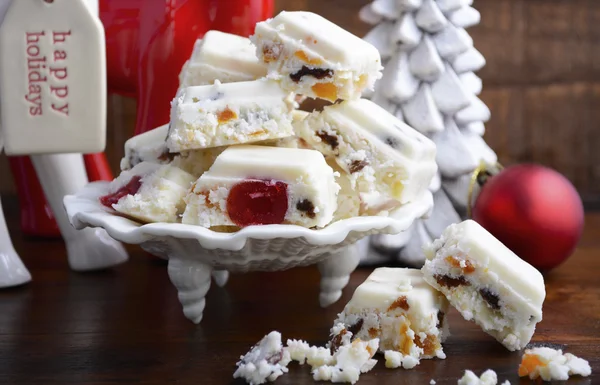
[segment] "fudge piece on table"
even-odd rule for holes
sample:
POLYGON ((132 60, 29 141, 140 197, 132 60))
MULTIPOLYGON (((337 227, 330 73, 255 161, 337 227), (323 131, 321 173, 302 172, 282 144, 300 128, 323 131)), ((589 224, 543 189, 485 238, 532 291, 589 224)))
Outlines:
POLYGON ((324 18, 311 12, 287 12, 283 11, 273 18, 256 25, 254 35, 249 38, 256 44, 258 58, 268 64, 269 72, 268 77, 277 79, 286 91, 314 98, 319 98, 331 101, 353 99, 359 98, 364 90, 372 89, 376 80, 380 78, 382 68, 380 54, 374 46, 324 18))
POLYGON ((447 299, 424 281, 420 270, 404 268, 377 268, 371 274, 355 291, 353 296, 335 322, 346 324, 346 329, 339 332, 332 340, 330 344, 336 345, 337 341, 343 339, 343 335, 348 331, 361 340, 379 338, 379 352, 384 352, 390 367, 404 366, 407 368, 414 367, 421 358, 446 358, 441 345, 449 333, 445 315, 448 307, 447 299))
POLYGON ((494 337, 508 349, 512 351, 523 349, 532 338, 537 323, 542 320, 542 307, 545 296, 544 280, 542 274, 532 266, 517 256, 479 224, 471 220, 467 220, 461 223, 451 225, 443 232, 442 236, 424 249, 426 260, 422 270, 426 281, 435 288, 441 291, 466 320, 473 320, 487 333, 494 337))

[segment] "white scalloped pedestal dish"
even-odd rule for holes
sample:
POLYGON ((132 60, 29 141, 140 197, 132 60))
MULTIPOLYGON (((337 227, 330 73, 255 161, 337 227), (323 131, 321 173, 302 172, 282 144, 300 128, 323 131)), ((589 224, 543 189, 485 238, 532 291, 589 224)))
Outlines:
POLYGON ((408 229, 414 220, 428 215, 433 205, 432 196, 429 192, 418 201, 406 205, 385 216, 357 217, 336 222, 322 229, 315 230, 293 225, 277 225, 251 226, 234 233, 220 233, 198 226, 170 223, 141 224, 118 215, 100 204, 98 198, 108 192, 108 182, 94 182, 89 184, 77 194, 65 196, 64 203, 71 224, 77 229, 92 227, 104 228, 113 239, 130 244, 138 244, 149 253, 168 260, 168 274, 177 291, 185 316, 195 323, 200 323, 205 305, 205 296, 210 286, 212 275, 218 285, 225 285, 229 272, 240 273, 252 271, 278 271, 300 266, 318 264, 321 275, 320 303, 323 307, 331 305, 341 297, 341 290, 347 285, 350 275, 358 265, 359 255, 354 245, 359 240, 371 234, 396 234, 408 229))

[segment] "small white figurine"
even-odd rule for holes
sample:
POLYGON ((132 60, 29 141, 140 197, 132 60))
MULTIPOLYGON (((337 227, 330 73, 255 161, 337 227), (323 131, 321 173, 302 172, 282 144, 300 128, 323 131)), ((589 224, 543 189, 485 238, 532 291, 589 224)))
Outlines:
MULTIPOLYGON (((122 244, 109 237, 105 230, 97 228, 89 228, 82 230, 75 230, 71 225, 67 217, 63 204, 63 196, 77 192, 89 182, 87 176, 82 155, 74 153, 72 154, 54 154, 32 155, 31 159, 48 201, 65 242, 70 267, 76 271, 85 271, 105 268, 125 262, 128 258, 127 253, 122 244)), ((12 287, 31 281, 31 275, 19 257, 12 244, 0 203, 0 288, 12 287)), ((0 21, 4 21, 8 9, 13 0, 0 0, 0 21)), ((97 16, 99 11, 97 0, 86 0, 86 5, 91 9, 93 14, 97 16)), ((0 154, 4 150, 3 129, 0 126, 0 154)))

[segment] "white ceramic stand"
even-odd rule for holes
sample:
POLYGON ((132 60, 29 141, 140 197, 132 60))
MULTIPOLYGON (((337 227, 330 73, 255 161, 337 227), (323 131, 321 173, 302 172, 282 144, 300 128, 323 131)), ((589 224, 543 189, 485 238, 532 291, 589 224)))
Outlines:
POLYGON ((183 307, 183 311, 186 318, 197 324, 202 320, 205 303, 205 297, 211 285, 211 274, 213 270, 211 266, 194 259, 175 257, 170 257, 168 265, 168 273, 171 281, 178 291, 178 298, 183 307))
POLYGON ((333 254, 318 264, 318 267, 321 274, 320 292, 319 299, 321 307, 327 307, 338 301, 342 295, 342 291, 348 283, 351 273, 355 270, 359 263, 360 255, 357 249, 357 245, 353 244, 333 254))
POLYGON ((212 276, 217 286, 222 287, 224 287, 228 281, 229 277, 229 272, 225 270, 215 270, 212 272, 212 276))
POLYGON ((86 271, 107 268, 127 261, 128 257, 127 252, 121 244, 107 235, 105 230, 90 228, 82 230, 76 230, 71 226, 63 206, 63 196, 77 192, 83 188, 88 182, 82 155, 78 154, 55 154, 51 155, 36 155, 31 157, 35 169, 66 245, 69 264, 74 271, 86 271))
MULTIPOLYGON (((225 286, 230 273, 225 270, 213 270, 213 267, 194 258, 175 256, 170 256, 168 264, 168 273, 171 281, 178 291, 178 298, 182 306, 185 317, 197 325, 201 322, 206 302, 205 297, 211 285, 211 276, 219 287, 225 286)), ((327 307, 338 301, 342 294, 342 290, 347 286, 351 274, 359 264, 359 254, 354 244, 329 256, 317 265, 321 274, 321 288, 319 299, 321 307, 327 307)))
POLYGON ((72 195, 68 195, 63 199, 69 221, 76 229, 103 228, 115 239, 132 244, 138 244, 145 250, 158 257, 168 259, 168 274, 172 284, 176 287, 185 317, 195 323, 201 323, 206 302, 205 297, 214 278, 216 285, 225 285, 229 272, 236 273, 280 271, 301 266, 318 265, 322 277, 319 298, 321 306, 326 307, 339 300, 352 272, 357 267, 361 250, 368 248, 368 241, 364 237, 375 234, 397 234, 409 228, 415 219, 424 217, 430 212, 433 202, 431 193, 426 193, 419 199, 405 205, 385 216, 379 217, 356 217, 335 222, 320 231, 292 225, 250 226, 235 233, 218 233, 199 226, 169 223, 155 223, 143 225, 110 212, 97 199, 107 193, 109 184, 105 182, 94 182, 72 195))

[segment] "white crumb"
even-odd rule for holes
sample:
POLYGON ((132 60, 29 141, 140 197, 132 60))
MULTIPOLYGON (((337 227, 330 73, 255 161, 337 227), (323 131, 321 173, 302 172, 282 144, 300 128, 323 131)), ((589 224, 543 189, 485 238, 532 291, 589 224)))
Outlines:
POLYGON ((384 354, 385 360, 385 364, 386 368, 394 369, 397 368, 402 367, 405 369, 411 369, 415 367, 420 363, 419 359, 411 355, 404 355, 399 352, 391 350, 386 350, 384 354))
POLYGON ((322 347, 311 346, 306 355, 306 361, 311 367, 315 367, 325 365, 329 365, 334 362, 334 358, 331 353, 330 349, 322 347))
POLYGON ((310 348, 310 346, 307 342, 302 340, 298 340, 288 339, 286 344, 287 346, 283 349, 287 350, 290 356, 290 359, 298 362, 301 364, 305 364, 307 354, 310 348))
POLYGON ((333 356, 334 363, 330 365, 324 365, 313 368, 312 372, 314 381, 348 382, 353 384, 357 382, 361 373, 365 373, 371 370, 377 362, 373 357, 379 346, 379 339, 373 339, 369 341, 362 341, 357 339, 350 344, 340 346, 333 356))
POLYGON ((584 377, 591 375, 591 369, 589 362, 574 355, 569 353, 563 354, 562 350, 558 350, 546 347, 536 347, 538 348, 526 349, 523 356, 522 363, 519 369, 519 375, 522 377, 528 377, 533 380, 541 377, 544 381, 564 381, 568 380, 570 376, 578 375, 584 377), (530 356, 534 356, 542 363, 532 368, 522 364, 530 356))
POLYGON ((497 385, 497 374, 492 370, 488 368, 479 378, 475 373, 470 370, 466 370, 464 376, 458 380, 458 385, 497 385))
POLYGON ((270 381, 274 381, 283 374, 288 372, 287 366, 291 360, 288 352, 283 349, 280 332, 272 331, 267 335, 244 356, 240 356, 241 360, 236 364, 238 367, 233 376, 235 378, 243 378, 251 385, 258 385, 270 381))

